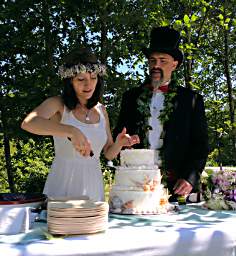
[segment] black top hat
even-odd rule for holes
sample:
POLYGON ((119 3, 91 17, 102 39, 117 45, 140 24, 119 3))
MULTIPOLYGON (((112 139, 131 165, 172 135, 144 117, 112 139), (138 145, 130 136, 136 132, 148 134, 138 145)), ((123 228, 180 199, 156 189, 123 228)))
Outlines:
POLYGON ((150 37, 150 44, 149 48, 143 48, 143 52, 148 59, 150 55, 150 54, 154 52, 166 53, 170 55, 176 60, 178 61, 178 67, 180 66, 183 60, 183 55, 181 51, 179 50, 180 36, 179 32, 167 26, 163 26, 165 27, 157 27, 152 29, 150 37))

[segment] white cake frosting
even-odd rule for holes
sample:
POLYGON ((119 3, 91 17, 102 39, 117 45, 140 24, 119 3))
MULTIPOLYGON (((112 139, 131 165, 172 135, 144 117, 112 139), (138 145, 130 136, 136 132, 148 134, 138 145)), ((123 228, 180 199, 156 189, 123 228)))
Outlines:
MULTIPOLYGON (((154 192, 132 191, 122 190, 113 190, 112 192, 111 190, 112 206, 112 212, 114 213, 131 214, 154 214, 159 213, 161 209, 159 205, 160 204, 154 203, 160 201, 161 197, 161 191, 163 190, 158 190, 154 192)), ((162 211, 164 210, 163 208, 162 211)))
POLYGON ((151 166, 153 167, 156 163, 157 165, 158 155, 158 151, 153 150, 149 149, 138 149, 134 150, 126 149, 127 150, 122 150, 120 154, 120 160, 121 166, 151 166))
POLYGON ((142 188, 143 189, 145 185, 150 187, 149 191, 150 190, 156 190, 153 188, 159 185, 160 185, 161 179, 161 177, 160 170, 156 168, 152 170, 153 169, 144 169, 124 168, 120 168, 116 170, 115 182, 115 186, 120 186, 127 187, 131 186, 133 187, 142 188))
POLYGON ((110 203, 110 211, 114 213, 127 214, 156 214, 166 212, 166 206, 168 203, 168 195, 161 182, 161 176, 160 171, 156 164, 156 153, 154 150, 140 149, 130 149, 121 151, 121 165, 117 168, 115 176, 115 181, 110 192, 109 205, 110 203))

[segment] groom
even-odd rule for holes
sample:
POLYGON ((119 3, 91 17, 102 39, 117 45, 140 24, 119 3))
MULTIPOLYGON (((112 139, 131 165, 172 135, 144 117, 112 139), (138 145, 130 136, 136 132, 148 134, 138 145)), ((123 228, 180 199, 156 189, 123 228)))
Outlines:
POLYGON ((183 54, 179 49, 180 35, 177 31, 169 27, 158 27, 151 30, 150 42, 150 46, 142 49, 148 61, 149 69, 149 76, 141 86, 131 89, 124 93, 117 125, 114 131, 114 137, 125 126, 128 134, 138 134, 140 138, 140 144, 135 145, 136 148, 149 148, 158 150, 159 156, 159 165, 162 171, 166 176, 167 185, 173 197, 182 196, 186 196, 191 192, 198 191, 200 176, 205 166, 208 153, 208 146, 207 125, 203 100, 201 95, 189 89, 177 85, 173 78, 173 73, 181 64, 183 60, 183 54))

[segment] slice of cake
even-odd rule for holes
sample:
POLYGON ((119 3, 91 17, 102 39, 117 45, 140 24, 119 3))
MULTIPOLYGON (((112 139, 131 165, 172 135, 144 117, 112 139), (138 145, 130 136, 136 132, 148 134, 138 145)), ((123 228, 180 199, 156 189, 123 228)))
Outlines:
POLYGON ((161 183, 161 173, 156 163, 158 158, 157 151, 146 149, 127 149, 121 151, 120 159, 121 165, 117 168, 115 176, 115 182, 110 192, 109 204, 111 213, 128 214, 158 214, 167 212, 169 195, 168 192, 161 183))

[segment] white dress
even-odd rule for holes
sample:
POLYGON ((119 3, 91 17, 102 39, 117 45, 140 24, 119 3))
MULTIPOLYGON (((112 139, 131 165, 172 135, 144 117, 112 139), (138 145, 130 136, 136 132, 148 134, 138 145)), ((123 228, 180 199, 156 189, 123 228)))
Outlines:
POLYGON ((100 102, 96 107, 100 115, 99 122, 95 124, 87 124, 80 121, 74 116, 74 114, 65 107, 62 118, 61 123, 72 125, 80 129, 88 139, 90 141, 94 156, 84 157, 79 154, 73 147, 71 142, 67 138, 54 136, 55 157, 49 174, 46 181, 43 193, 51 197, 71 197, 88 196, 89 198, 97 201, 104 200, 104 191, 103 178, 100 163, 100 154, 107 140, 106 126, 106 122, 100 102))

